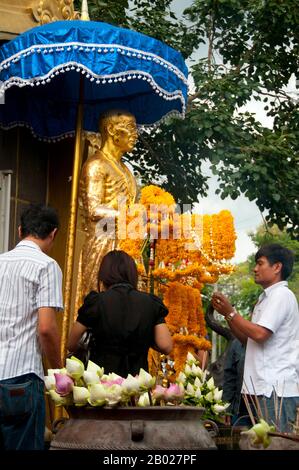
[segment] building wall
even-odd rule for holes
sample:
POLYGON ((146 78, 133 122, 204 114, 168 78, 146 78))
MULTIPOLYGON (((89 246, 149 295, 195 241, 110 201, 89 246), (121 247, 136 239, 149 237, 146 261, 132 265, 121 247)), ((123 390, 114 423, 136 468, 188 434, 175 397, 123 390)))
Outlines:
POLYGON ((0 170, 12 170, 11 200, 10 221, 9 249, 13 248, 18 241, 17 229, 19 222, 20 213, 25 206, 31 203, 47 203, 48 171, 48 156, 43 147, 45 145, 33 137, 27 129, 18 128, 7 131, 0 130, 0 170))

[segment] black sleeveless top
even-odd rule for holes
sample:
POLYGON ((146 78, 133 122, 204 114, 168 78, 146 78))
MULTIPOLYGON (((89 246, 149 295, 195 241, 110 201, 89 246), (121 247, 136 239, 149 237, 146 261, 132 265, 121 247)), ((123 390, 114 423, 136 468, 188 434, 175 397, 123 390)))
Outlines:
POLYGON ((154 326, 165 322, 164 317, 168 315, 168 310, 159 297, 135 290, 130 284, 122 283, 113 286, 103 293, 93 291, 88 294, 78 312, 77 321, 87 327, 92 329, 95 341, 89 358, 100 366, 104 367, 105 373, 113 372, 123 377, 129 374, 135 375, 139 373, 140 368, 148 370, 147 354, 149 349, 154 343, 154 326))

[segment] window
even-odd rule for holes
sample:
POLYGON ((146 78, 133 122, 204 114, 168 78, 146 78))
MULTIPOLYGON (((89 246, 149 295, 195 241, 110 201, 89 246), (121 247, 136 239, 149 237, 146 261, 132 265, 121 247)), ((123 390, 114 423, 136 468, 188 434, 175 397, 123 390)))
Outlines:
POLYGON ((8 250, 9 236, 10 207, 11 185, 11 180, 12 170, 0 170, 0 253, 4 252, 8 250))

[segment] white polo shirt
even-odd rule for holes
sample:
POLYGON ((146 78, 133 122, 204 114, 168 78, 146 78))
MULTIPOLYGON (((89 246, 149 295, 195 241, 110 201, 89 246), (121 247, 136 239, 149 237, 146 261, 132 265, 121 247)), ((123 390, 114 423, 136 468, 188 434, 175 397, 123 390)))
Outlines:
POLYGON ((63 309, 62 294, 62 272, 56 261, 45 254, 36 243, 28 240, 23 240, 12 250, 0 255, 0 380, 16 377, 28 373, 34 373, 43 379, 44 375, 40 348, 38 340, 37 328, 38 322, 38 308, 43 307, 53 307, 59 309, 63 309))
POLYGON ((252 322, 262 326, 272 331, 272 335, 262 343, 258 343, 249 338, 247 342, 242 393, 256 394, 270 397, 274 387, 277 395, 286 397, 299 396, 299 317, 298 304, 295 296, 288 286, 287 281, 281 281, 265 289, 254 309, 252 317, 252 322))

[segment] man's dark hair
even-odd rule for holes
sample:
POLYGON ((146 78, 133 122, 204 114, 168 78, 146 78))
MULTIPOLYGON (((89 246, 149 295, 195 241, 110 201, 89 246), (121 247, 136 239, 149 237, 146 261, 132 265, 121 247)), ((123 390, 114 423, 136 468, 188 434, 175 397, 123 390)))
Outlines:
POLYGON ((98 283, 103 282, 105 287, 108 288, 115 284, 122 283, 127 283, 131 284, 135 288, 137 288, 138 276, 137 268, 134 259, 125 252, 120 250, 113 250, 106 254, 103 258, 99 269, 98 278, 98 283))
POLYGON ((32 204, 24 209, 21 214, 20 219, 21 234, 22 238, 24 238, 31 235, 42 240, 46 239, 48 236, 54 229, 59 227, 59 221, 57 213, 55 209, 50 207, 39 204, 32 204))
POLYGON ((279 244, 274 243, 272 244, 268 244, 261 247, 258 251, 255 256, 255 261, 256 261, 263 256, 266 258, 271 266, 275 263, 279 262, 282 263, 281 275, 281 279, 284 280, 288 278, 292 272, 294 261, 294 253, 290 250, 288 248, 284 247, 279 244))

